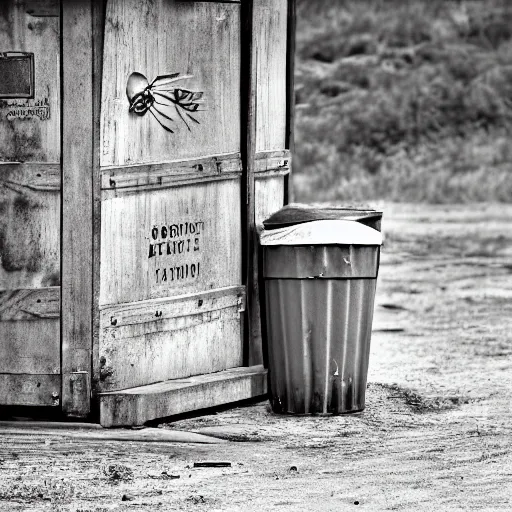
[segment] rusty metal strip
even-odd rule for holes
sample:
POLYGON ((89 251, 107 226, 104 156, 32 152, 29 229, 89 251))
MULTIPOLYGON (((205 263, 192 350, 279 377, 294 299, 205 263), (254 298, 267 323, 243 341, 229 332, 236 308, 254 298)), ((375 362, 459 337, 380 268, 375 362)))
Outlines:
POLYGON ((198 314, 236 306, 239 312, 245 311, 245 288, 241 286, 233 286, 201 293, 196 293, 158 299, 153 299, 137 302, 106 306, 101 307, 101 324, 103 328, 118 328, 123 326, 139 324, 162 321, 167 319, 198 314))
POLYGON ((222 179, 236 179, 240 177, 242 171, 240 153, 214 155, 198 159, 194 159, 152 164, 145 164, 117 167, 101 168, 101 188, 105 191, 120 190, 124 192, 131 189, 139 190, 143 189, 181 186, 197 182, 222 179))

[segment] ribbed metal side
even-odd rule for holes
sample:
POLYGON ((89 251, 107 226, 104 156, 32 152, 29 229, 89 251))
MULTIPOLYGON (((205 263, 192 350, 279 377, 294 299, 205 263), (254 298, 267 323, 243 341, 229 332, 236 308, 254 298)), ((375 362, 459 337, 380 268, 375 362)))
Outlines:
POLYGON ((267 278, 321 278, 325 279, 344 278, 377 278, 380 246, 333 245, 331 246, 265 246, 263 254, 263 275, 267 278))
POLYGON ((355 412, 364 409, 366 384, 376 283, 376 279, 265 279, 265 288, 267 311, 267 327, 269 358, 269 391, 273 411, 280 413, 312 413, 335 414, 355 412))

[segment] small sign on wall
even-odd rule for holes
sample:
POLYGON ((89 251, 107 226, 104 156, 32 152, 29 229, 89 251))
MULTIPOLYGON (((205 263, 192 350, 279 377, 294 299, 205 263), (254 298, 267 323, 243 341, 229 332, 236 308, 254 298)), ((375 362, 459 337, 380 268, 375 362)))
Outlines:
POLYGON ((4 99, 19 98, 33 98, 35 82, 34 77, 34 54, 23 52, 5 52, 0 54, 0 98, 4 99))

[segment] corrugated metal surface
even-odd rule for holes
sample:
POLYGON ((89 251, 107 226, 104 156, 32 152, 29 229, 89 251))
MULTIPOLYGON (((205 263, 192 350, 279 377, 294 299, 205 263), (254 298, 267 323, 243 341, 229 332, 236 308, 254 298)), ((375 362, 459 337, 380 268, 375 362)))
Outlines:
POLYGON ((265 279, 267 332, 268 338, 270 399, 274 411, 285 413, 343 413, 354 412, 364 409, 367 372, 376 283, 376 279, 265 279))

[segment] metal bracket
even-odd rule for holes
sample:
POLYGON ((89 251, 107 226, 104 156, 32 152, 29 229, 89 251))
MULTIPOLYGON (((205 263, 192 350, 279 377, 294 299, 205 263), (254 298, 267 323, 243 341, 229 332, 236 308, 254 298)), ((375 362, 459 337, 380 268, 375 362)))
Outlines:
POLYGON ((0 75, 3 79, 0 83, 0 98, 5 99, 21 98, 26 99, 34 98, 35 85, 34 66, 34 54, 27 52, 16 52, 13 51, 0 53, 0 75))

